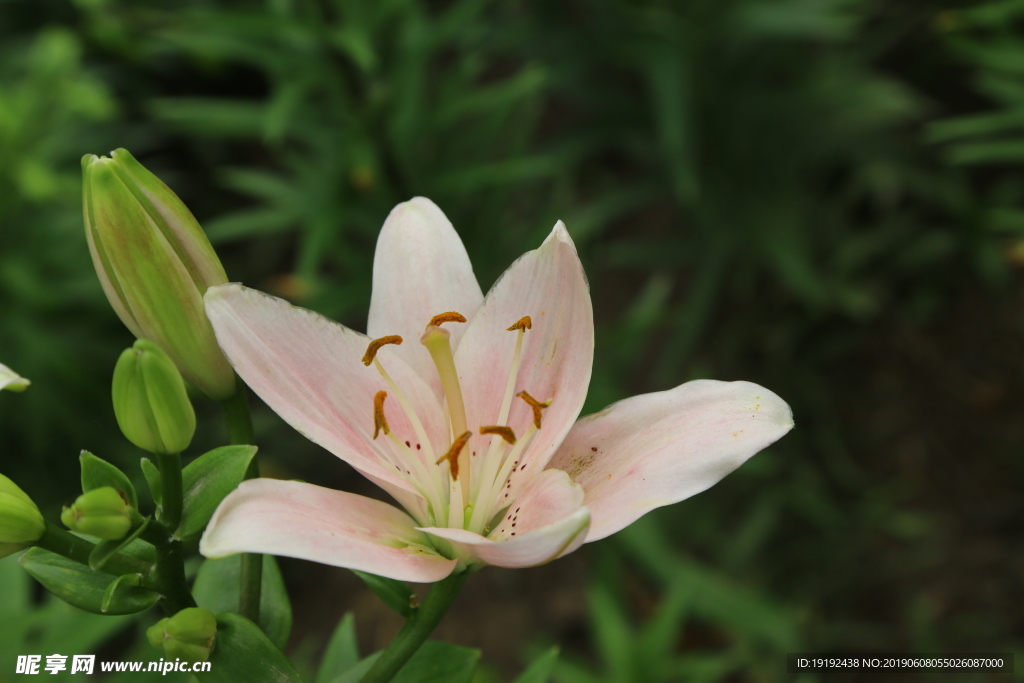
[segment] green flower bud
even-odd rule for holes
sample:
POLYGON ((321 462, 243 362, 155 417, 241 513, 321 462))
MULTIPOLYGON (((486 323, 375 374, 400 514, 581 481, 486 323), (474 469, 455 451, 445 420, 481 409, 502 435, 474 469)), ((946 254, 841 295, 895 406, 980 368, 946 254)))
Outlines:
POLYGON ((179 658, 188 662, 202 662, 207 660, 214 643, 217 626, 215 615, 209 610, 197 607, 184 609, 171 617, 163 619, 147 630, 147 637, 151 645, 158 649, 164 650, 168 659, 179 658))
POLYGON ((119 540, 125 537, 132 526, 132 510, 121 493, 112 487, 107 486, 91 490, 78 497, 73 505, 62 510, 61 520, 70 530, 105 540, 119 540))
POLYGON ((4 557, 31 545, 42 536, 45 526, 43 518, 38 508, 28 495, 23 492, 15 483, 6 477, 0 474, 0 557, 4 557))
POLYGON ((222 401, 236 392, 235 375, 218 345, 204 309, 203 296, 208 287, 227 282, 226 274, 207 237, 190 211, 164 183, 142 166, 125 149, 118 149, 108 158, 89 154, 83 158, 83 210, 88 244, 96 271, 109 301, 123 322, 139 338, 151 339, 165 349, 188 381, 212 398, 222 401))
POLYGON ((5 365, 0 364, 0 390, 5 389, 14 392, 22 392, 29 386, 30 381, 22 377, 5 365))
POLYGON ((121 431, 136 446, 153 453, 179 453, 189 446, 195 431, 196 423, 194 409, 188 397, 184 383, 175 365, 159 346, 148 340, 141 339, 122 353, 114 370, 112 389, 114 411, 121 431))

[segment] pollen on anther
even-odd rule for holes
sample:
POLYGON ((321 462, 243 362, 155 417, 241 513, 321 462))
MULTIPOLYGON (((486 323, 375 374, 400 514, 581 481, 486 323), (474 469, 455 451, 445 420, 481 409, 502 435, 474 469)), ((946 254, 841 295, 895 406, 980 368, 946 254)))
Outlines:
POLYGON ((444 323, 451 322, 465 323, 467 320, 463 315, 457 312, 452 311, 443 313, 433 316, 427 326, 428 328, 431 327, 439 326, 444 323))
POLYGON ((516 436, 513 430, 507 426, 493 425, 495 426, 484 426, 480 427, 480 434, 484 435, 491 434, 500 436, 507 442, 513 446, 516 442, 516 436))
POLYGON ((521 398, 531 407, 533 412, 534 424, 537 429, 541 429, 542 414, 542 410, 550 406, 551 404, 551 400, 541 402, 531 396, 528 392, 524 390, 515 395, 521 398))
POLYGON ((371 341, 362 360, 364 365, 369 366, 373 361, 377 353, 382 346, 390 344, 400 345, 403 341, 402 337, 397 335, 389 335, 371 341))
POLYGON ((458 455, 465 446, 472 434, 469 430, 457 437, 446 454, 437 460, 435 464, 439 464, 447 459, 449 464, 451 476, 453 481, 457 481, 459 473, 458 455))
POLYGON ((507 329, 507 331, 512 331, 521 330, 525 332, 525 330, 532 329, 532 320, 530 316, 524 316, 507 329))
POLYGON ((384 413, 384 403, 387 396, 387 392, 382 390, 377 392, 374 398, 374 430, 373 439, 376 439, 382 429, 385 434, 391 433, 384 413))

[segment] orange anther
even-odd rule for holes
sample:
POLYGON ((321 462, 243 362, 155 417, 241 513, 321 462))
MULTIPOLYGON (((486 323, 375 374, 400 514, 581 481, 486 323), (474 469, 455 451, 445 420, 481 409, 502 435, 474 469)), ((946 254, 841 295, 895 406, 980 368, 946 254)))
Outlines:
POLYGON ((435 464, 439 464, 447 459, 449 463, 451 475, 453 481, 458 481, 459 470, 458 457, 460 452, 465 446, 472 434, 468 431, 457 437, 446 454, 437 460, 435 464))
POLYGON ((507 443, 514 445, 516 442, 516 437, 514 432, 509 426, 483 426, 479 428, 482 435, 491 434, 495 434, 501 436, 507 443))
POLYGON ((389 335, 371 341, 362 360, 364 365, 369 366, 373 361, 379 349, 383 346, 389 344, 393 344, 400 345, 403 341, 402 337, 397 335, 389 335))
POLYGON ((532 320, 530 316, 524 316, 511 326, 512 327, 507 328, 507 331, 513 331, 520 330, 524 331, 528 329, 532 329, 532 320))
POLYGON ((534 424, 537 429, 541 429, 542 410, 550 406, 551 400, 543 402, 538 401, 527 392, 524 390, 515 395, 521 398, 531 407, 533 412, 534 424))
POLYGON ((382 429, 386 435, 391 433, 384 413, 384 402, 387 396, 387 392, 382 390, 377 392, 374 398, 374 430, 373 439, 376 439, 382 429))

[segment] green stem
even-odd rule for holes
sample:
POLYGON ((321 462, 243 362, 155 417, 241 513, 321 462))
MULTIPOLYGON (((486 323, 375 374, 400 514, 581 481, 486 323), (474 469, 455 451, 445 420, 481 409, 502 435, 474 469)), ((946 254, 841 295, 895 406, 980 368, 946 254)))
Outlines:
POLYGON ((183 504, 183 489, 181 460, 179 454, 158 454, 157 458, 161 476, 162 500, 160 520, 172 533, 177 530, 181 520, 183 504))
POLYGON ((171 616, 183 609, 196 606, 188 586, 184 571, 184 560, 182 544, 163 523, 151 521, 142 534, 143 538, 153 544, 156 550, 157 558, 155 573, 156 588, 162 596, 161 605, 167 615, 171 616))
POLYGON ((467 571, 459 571, 435 584, 422 604, 382 652, 372 667, 362 679, 361 683, 385 683, 391 680, 427 639, 447 612, 469 574, 467 571))
MULTIPOLYGON (((34 545, 63 556, 89 567, 89 557, 95 547, 93 543, 68 532, 47 520, 43 534, 34 545)), ((135 574, 142 576, 144 585, 149 585, 153 582, 154 569, 153 565, 140 559, 124 554, 117 554, 109 559, 104 566, 103 571, 114 575, 135 574)))
POLYGON ((255 439, 249 407, 248 396, 245 386, 239 380, 236 395, 225 399, 222 403, 230 444, 255 445, 255 439))
MULTIPOLYGON (((239 613, 254 623, 258 623, 260 607, 263 562, 262 555, 247 553, 242 555, 240 569, 239 613)), ((255 439, 246 389, 239 379, 238 389, 235 395, 222 402, 230 444, 255 445, 255 439)), ((255 456, 250 462, 245 479, 259 478, 259 465, 255 456)))

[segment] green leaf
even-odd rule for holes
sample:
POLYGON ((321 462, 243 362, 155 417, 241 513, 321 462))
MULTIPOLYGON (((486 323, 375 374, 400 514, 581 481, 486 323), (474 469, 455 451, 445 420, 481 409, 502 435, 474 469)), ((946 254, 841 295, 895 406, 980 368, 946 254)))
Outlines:
POLYGON ((112 615, 137 613, 146 610, 158 601, 160 595, 145 588, 125 586, 115 592, 107 602, 107 611, 103 610, 105 594, 110 584, 118 579, 113 575, 92 570, 83 565, 41 548, 32 548, 23 554, 19 561, 26 571, 57 597, 74 606, 91 613, 112 615))
POLYGON ((101 570, 104 564, 114 555, 124 549, 139 537, 148 525, 151 518, 147 517, 143 521, 130 535, 123 539, 119 540, 107 540, 99 542, 91 552, 89 558, 89 564, 90 568, 97 571, 101 570))
MULTIPOLYGON (((205 561, 200 567, 193 586, 193 595, 198 605, 218 614, 226 612, 239 612, 239 581, 241 554, 222 559, 205 561)), ((283 648, 287 642, 292 624, 292 612, 285 585, 276 561, 272 556, 264 555, 263 560, 259 625, 275 644, 283 648)))
POLYGON ((201 456, 182 470, 184 505, 181 522, 175 535, 182 540, 189 540, 201 534, 221 501, 242 482, 249 464, 258 449, 254 446, 244 445, 232 445, 214 449, 201 456))
POLYGON ((82 491, 86 492, 106 486, 112 487, 124 493, 128 500, 129 506, 138 509, 138 501, 135 489, 128 477, 115 466, 99 458, 90 452, 83 450, 80 455, 82 491))
POLYGON ((635 646, 629 622, 611 587, 604 582, 598 582, 591 586, 588 595, 588 603, 590 610, 590 621, 597 647, 613 679, 618 680, 627 680, 629 676, 631 656, 635 646))
POLYGON ((557 661, 559 654, 559 649, 557 646, 551 648, 534 660, 526 670, 512 682, 514 683, 547 683, 557 661))
POLYGON ((240 681, 258 681, 262 683, 302 683, 299 675, 286 657, 256 625, 239 615, 228 612, 217 616, 217 631, 215 644, 209 660, 211 666, 209 671, 195 674, 196 678, 204 683, 236 683, 240 681))
POLYGON ((356 666, 359 662, 358 647, 356 636, 354 614, 348 611, 341 619, 330 640, 316 676, 315 683, 330 683, 342 674, 356 666))
MULTIPOLYGON (((427 641, 410 659, 394 677, 391 683, 434 683, 441 681, 448 683, 469 683, 473 678, 481 651, 438 641, 427 641)), ((358 683, 380 655, 379 651, 363 660, 357 665, 337 678, 333 679, 332 683, 358 683)))
POLYGON ((140 462, 141 468, 148 485, 153 501, 158 507, 162 505, 162 479, 158 467, 149 458, 143 458, 140 462))
POLYGON ((408 619, 413 615, 416 609, 414 605, 415 595, 408 585, 400 581, 356 570, 352 570, 385 604, 400 615, 408 619))
POLYGON ((119 590, 140 586, 141 580, 138 574, 126 574, 116 578, 114 581, 109 584, 104 593, 101 603, 101 609, 104 613, 108 613, 114 599, 117 595, 119 590))
POLYGON ((441 680, 447 683, 470 683, 475 672, 481 651, 438 641, 427 641, 397 674, 392 683, 433 683, 441 680))

